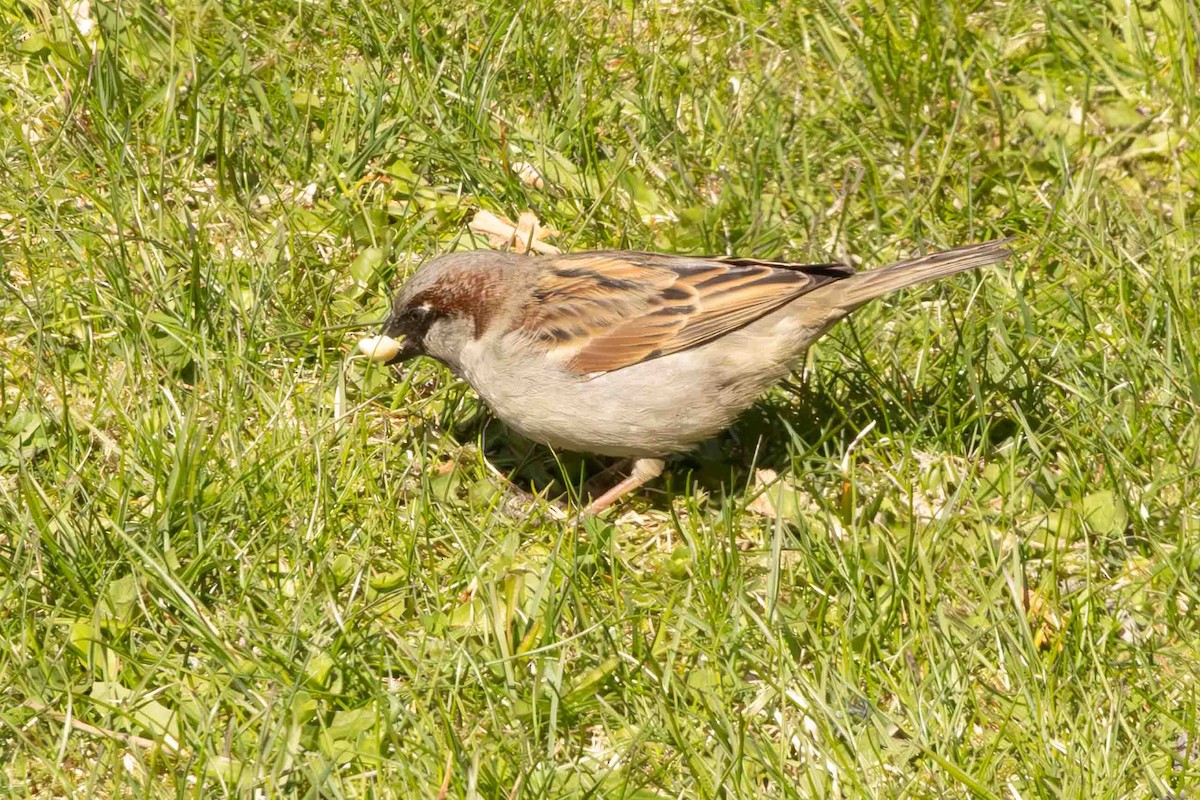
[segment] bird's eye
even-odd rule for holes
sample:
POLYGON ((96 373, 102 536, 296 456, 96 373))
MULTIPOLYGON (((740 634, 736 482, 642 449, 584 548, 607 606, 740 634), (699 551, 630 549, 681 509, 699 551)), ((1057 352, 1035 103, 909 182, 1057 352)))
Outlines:
POLYGON ((430 304, 421 304, 411 308, 409 313, 416 319, 428 319, 436 315, 435 309, 430 304))
POLYGON ((425 330, 433 323, 443 315, 439 310, 428 304, 421 304, 410 307, 406 314, 409 323, 414 329, 425 330))

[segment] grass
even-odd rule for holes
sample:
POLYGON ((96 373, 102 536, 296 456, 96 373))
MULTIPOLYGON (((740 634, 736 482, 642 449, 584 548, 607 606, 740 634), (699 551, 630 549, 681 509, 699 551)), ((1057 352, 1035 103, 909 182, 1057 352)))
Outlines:
POLYGON ((0 426, 0 793, 15 797, 297 796, 315 798, 1194 797, 1200 780, 1200 304, 1198 293, 1200 7, 1192 0, 1121 2, 575 3, 96 3, 88 10, 36 1, 0 4, 0 426), (480 207, 511 216, 529 208, 558 230, 562 248, 624 247, 878 264, 919 250, 1014 233, 1020 254, 1008 264, 870 305, 816 346, 794 380, 604 520, 569 526, 542 509, 513 510, 496 470, 557 497, 605 465, 524 443, 489 419, 473 394, 432 363, 392 375, 345 356, 386 308, 389 289, 430 255, 476 246, 465 225, 480 207), (511 165, 536 164, 545 187, 522 184, 511 165))

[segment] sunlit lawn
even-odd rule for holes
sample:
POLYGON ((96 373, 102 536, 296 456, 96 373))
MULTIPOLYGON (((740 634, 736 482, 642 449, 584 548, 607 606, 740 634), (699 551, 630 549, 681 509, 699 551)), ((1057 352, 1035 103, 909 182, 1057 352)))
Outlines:
POLYGON ((128 2, 0 5, 0 796, 21 797, 303 797, 542 798, 891 797, 1100 798, 1193 797, 1200 779, 1200 498, 1199 102, 1200 10, 1191 0, 1132 2, 591 3, 128 2), (480 208, 511 217, 532 209, 564 250, 613 247, 871 264, 1003 234, 1020 236, 1012 262, 878 302, 839 327, 728 435, 670 463, 665 477, 599 520, 564 522, 551 501, 575 508, 582 484, 609 463, 551 451, 508 434, 469 390, 431 362, 393 373, 347 356, 385 312, 390 290, 421 261, 456 248, 487 247, 466 225, 480 208), (505 488, 505 474, 545 499, 524 501, 505 488))

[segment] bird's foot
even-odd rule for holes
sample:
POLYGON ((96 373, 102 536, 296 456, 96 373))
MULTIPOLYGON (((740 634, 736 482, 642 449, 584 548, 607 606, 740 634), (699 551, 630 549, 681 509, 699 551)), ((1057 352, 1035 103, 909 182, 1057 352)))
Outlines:
POLYGON ((586 509, 586 513, 595 515, 607 508, 625 495, 639 488, 662 473, 665 463, 663 459, 647 458, 641 458, 634 461, 631 474, 590 503, 586 509))

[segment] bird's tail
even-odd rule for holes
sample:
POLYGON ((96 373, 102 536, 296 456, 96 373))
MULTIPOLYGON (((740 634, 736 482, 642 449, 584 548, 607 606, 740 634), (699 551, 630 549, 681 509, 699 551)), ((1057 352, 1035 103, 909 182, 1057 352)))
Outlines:
POLYGON ((1014 240, 1010 237, 956 248, 889 265, 878 269, 861 272, 825 287, 830 293, 830 302, 844 314, 876 298, 893 292, 954 274, 1000 262, 1012 254, 1006 245, 1014 240))

